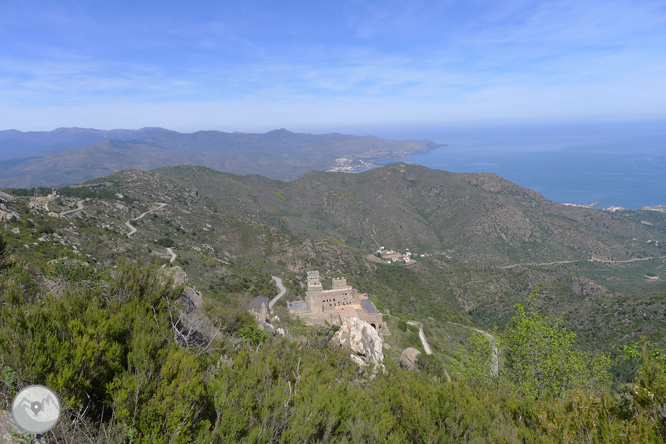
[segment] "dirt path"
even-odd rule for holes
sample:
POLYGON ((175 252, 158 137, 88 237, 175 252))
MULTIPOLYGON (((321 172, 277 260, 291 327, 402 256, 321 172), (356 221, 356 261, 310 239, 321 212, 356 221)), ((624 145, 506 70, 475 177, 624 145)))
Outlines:
POLYGON ((432 351, 427 340, 422 327, 422 323, 418 321, 408 321, 407 323, 410 325, 418 325, 419 327, 419 337, 422 343, 424 350, 427 355, 431 355, 432 351))
POLYGON ((177 257, 176 252, 175 254, 171 247, 170 246, 167 250, 171 256, 170 260, 168 261, 171 263, 173 263, 177 257))
POLYGON ((128 221, 125 222, 125 224, 130 230, 130 231, 127 235, 127 237, 131 237, 133 234, 137 232, 137 229, 133 226, 131 224, 132 221, 134 221, 138 220, 142 218, 148 214, 158 210, 162 208, 168 204, 164 203, 158 203, 158 206, 143 213, 137 217, 128 221))
POLYGON ((596 262, 609 264, 611 265, 628 263, 640 261, 645 261, 657 259, 665 259, 666 256, 661 256, 657 257, 637 258, 632 259, 622 260, 605 260, 599 259, 577 260, 573 260, 557 261, 541 263, 523 263, 508 265, 499 267, 503 269, 508 269, 520 266, 542 266, 557 265, 574 263, 581 262, 596 262))
POLYGON ((274 305, 286 292, 287 291, 283 284, 282 279, 278 277, 274 276, 272 276, 272 278, 275 282, 279 290, 279 291, 278 295, 269 301, 269 310, 273 310, 272 309, 274 305))

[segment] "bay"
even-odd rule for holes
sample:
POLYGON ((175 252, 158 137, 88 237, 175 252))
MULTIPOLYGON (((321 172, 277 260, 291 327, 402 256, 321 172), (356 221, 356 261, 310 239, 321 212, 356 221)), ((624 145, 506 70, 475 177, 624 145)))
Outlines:
POLYGON ((537 191, 548 199, 562 203, 583 204, 598 203, 601 208, 613 206, 635 209, 645 206, 666 205, 666 121, 645 121, 567 122, 529 124, 489 124, 410 126, 368 129, 383 137, 406 139, 431 139, 446 146, 399 159, 393 159, 453 172, 492 172, 523 187, 537 191))

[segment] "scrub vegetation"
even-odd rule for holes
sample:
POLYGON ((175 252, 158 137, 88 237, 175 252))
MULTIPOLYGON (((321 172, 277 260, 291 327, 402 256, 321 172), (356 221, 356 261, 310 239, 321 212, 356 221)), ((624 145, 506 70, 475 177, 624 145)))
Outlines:
POLYGON ((7 257, 5 240, 0 240, 0 327, 1 409, 8 409, 12 396, 26 384, 45 384, 57 391, 64 405, 63 419, 49 435, 55 442, 139 442, 143 443, 238 442, 660 442, 666 438, 664 427, 666 400, 666 361, 663 354, 646 342, 626 346, 626 359, 636 367, 632 382, 614 387, 605 372, 607 357, 574 351, 574 337, 558 319, 551 320, 538 314, 532 299, 526 310, 520 305, 498 341, 502 356, 499 375, 490 371, 493 349, 481 338, 457 358, 452 380, 447 381, 439 364, 423 358, 419 371, 407 371, 393 358, 385 361, 385 370, 358 367, 347 354, 317 339, 330 327, 293 328, 310 336, 310 345, 304 347, 283 337, 270 336, 255 327, 252 319, 239 311, 220 325, 224 333, 205 347, 184 347, 175 340, 173 310, 177 310, 182 291, 158 268, 149 264, 121 262, 114 269, 90 271, 86 268, 54 266, 50 277, 62 280, 58 291, 45 291, 44 277, 25 264, 7 257))

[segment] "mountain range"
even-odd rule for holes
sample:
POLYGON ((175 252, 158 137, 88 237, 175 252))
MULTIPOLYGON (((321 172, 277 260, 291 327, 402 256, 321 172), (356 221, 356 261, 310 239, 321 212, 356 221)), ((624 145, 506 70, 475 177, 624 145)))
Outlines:
POLYGON ((319 135, 296 133, 283 129, 268 132, 264 134, 228 133, 217 131, 201 131, 193 133, 182 133, 160 128, 145 128, 137 130, 105 130, 74 128, 62 128, 49 132, 22 132, 14 130, 0 131, 0 187, 28 187, 51 186, 77 183, 127 168, 153 169, 159 167, 189 164, 206 166, 222 171, 240 174, 258 174, 277 179, 293 179, 312 169, 328 170, 336 166, 336 159, 347 158, 351 166, 356 162, 398 158, 414 152, 422 152, 441 146, 429 140, 411 141, 393 141, 370 136, 361 137, 335 133, 319 135))

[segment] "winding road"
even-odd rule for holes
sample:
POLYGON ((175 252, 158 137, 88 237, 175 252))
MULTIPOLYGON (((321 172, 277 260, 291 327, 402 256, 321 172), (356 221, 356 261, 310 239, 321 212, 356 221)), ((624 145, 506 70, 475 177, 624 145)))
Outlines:
POLYGON ((173 263, 177 257, 177 255, 176 255, 171 247, 168 247, 167 250, 171 256, 170 260, 168 261, 171 263, 173 263))
POLYGON ((427 355, 431 355, 432 351, 427 340, 423 330, 422 323, 418 321, 408 321, 407 324, 412 325, 417 325, 419 328, 419 337, 422 343, 424 350, 427 355))
POLYGON ((86 200, 79 200, 76 205, 77 205, 77 208, 70 210, 61 212, 60 215, 61 216, 83 210, 84 209, 83 204, 83 202, 86 200))
POLYGON ((646 261, 656 259, 666 259, 666 256, 660 256, 656 257, 637 258, 624 260, 611 260, 593 259, 569 260, 557 261, 541 263, 523 263, 508 265, 499 267, 503 269, 508 269, 520 266, 544 266, 555 265, 568 264, 580 262, 596 262, 610 264, 610 265, 617 264, 621 264, 634 262, 641 261, 646 261))
POLYGON ((274 276, 272 276, 272 278, 275 282, 279 290, 279 291, 278 295, 269 301, 269 305, 268 307, 271 311, 273 307, 276 302, 285 294, 287 290, 284 286, 281 278, 274 276))
POLYGON ((158 206, 143 213, 137 217, 128 221, 125 222, 125 224, 129 229, 130 227, 130 231, 127 235, 127 237, 131 237, 138 230, 133 226, 132 226, 130 222, 138 220, 142 218, 148 214, 158 210, 162 208, 168 204, 164 203, 158 203, 158 206))

